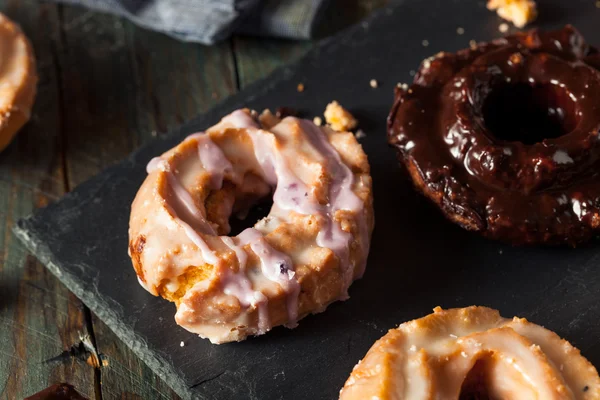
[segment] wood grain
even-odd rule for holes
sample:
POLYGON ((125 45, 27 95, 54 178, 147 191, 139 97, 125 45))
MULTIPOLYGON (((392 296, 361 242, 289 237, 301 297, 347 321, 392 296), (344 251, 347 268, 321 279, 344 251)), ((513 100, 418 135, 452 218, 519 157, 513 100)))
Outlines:
POLYGON ((61 119, 58 106, 59 94, 55 65, 56 41, 59 30, 57 7, 53 5, 38 5, 37 0, 0 1, 0 10, 18 22, 31 39, 36 51, 40 78, 37 99, 31 122, 20 132, 12 145, 0 155, 0 399, 19 399, 32 394, 54 383, 68 381, 87 397, 94 397, 94 370, 83 362, 67 355, 61 358, 47 362, 80 342, 80 335, 88 334, 82 304, 32 256, 27 253, 10 231, 17 219, 61 196, 64 192, 62 157, 61 119))
MULTIPOLYGON (((32 40, 38 58, 40 75, 39 92, 32 121, 19 135, 15 143, 0 155, 0 267, 0 400, 22 398, 57 382, 71 382, 80 393, 91 399, 174 399, 179 398, 143 362, 24 249, 11 234, 11 227, 18 218, 52 201, 149 140, 172 129, 282 65, 296 60, 312 47, 312 43, 269 39, 236 37, 213 47, 178 42, 163 35, 138 28, 121 18, 91 12, 81 8, 40 3, 34 0, 0 0, 0 9, 19 22, 32 40), (82 361, 88 354, 76 355, 81 336, 89 335, 95 352, 101 353, 108 365, 95 369, 82 361)), ((328 17, 332 22, 360 17, 386 0, 358 0, 349 7, 344 1, 341 18, 338 4, 328 17)))
MULTIPOLYGON (((60 56, 66 150, 66 168, 68 187, 72 188, 109 165, 123 158, 141 144, 175 127, 207 109, 223 98, 235 92, 235 69, 230 43, 209 47, 178 42, 163 35, 138 28, 123 19, 108 15, 96 14, 77 8, 65 7, 62 17, 64 51, 60 56)), ((100 321, 94 318, 94 334, 98 349, 109 364, 101 370, 103 399, 172 399, 178 397, 100 321)), ((122 256, 127 257, 125 247, 122 256)))

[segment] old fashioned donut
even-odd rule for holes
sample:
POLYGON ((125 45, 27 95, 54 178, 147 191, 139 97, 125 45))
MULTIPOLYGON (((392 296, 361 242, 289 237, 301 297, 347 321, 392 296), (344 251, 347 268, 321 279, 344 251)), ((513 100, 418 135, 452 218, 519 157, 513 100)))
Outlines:
POLYGON ((565 399, 586 400, 600 399, 600 379, 595 368, 568 342, 549 330, 521 318, 507 319, 501 317, 497 311, 489 308, 472 306, 467 308, 444 310, 438 307, 428 316, 402 324, 396 329, 391 330, 373 345, 364 358, 355 367, 340 394, 340 400, 408 400, 425 399, 454 400, 497 399, 528 400, 538 399, 551 400, 565 399))
POLYGON ((37 76, 35 59, 30 42, 17 25, 4 15, 0 13, 0 138, 0 151, 6 148, 20 128, 29 120, 36 93, 37 76))
POLYGON ((237 110, 204 133, 193 134, 174 148, 149 163, 148 174, 131 207, 129 252, 140 282, 150 293, 164 297, 177 305, 176 322, 184 328, 216 343, 244 340, 249 335, 261 335, 279 324, 294 327, 299 319, 310 313, 322 312, 332 301, 347 299, 349 285, 364 273, 373 224, 371 179, 367 157, 351 132, 339 133, 305 120, 289 117, 280 120, 268 112, 258 118, 248 110, 237 110), (234 237, 225 236, 230 232, 229 219, 232 213, 241 213, 272 192, 273 205, 268 216, 234 237))
POLYGON ((488 237, 518 244, 575 244, 587 241, 600 227, 600 53, 586 43, 583 37, 570 25, 560 30, 546 33, 535 30, 480 44, 453 54, 441 53, 423 62, 411 86, 397 89, 395 101, 388 120, 388 139, 409 171, 416 186, 441 209, 448 218, 467 229, 477 231, 488 237))

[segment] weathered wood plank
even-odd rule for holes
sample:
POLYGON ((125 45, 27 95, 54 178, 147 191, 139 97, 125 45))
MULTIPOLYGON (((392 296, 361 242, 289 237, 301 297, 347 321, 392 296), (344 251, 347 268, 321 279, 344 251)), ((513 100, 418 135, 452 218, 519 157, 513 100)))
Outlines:
MULTIPOLYGON (((268 75, 275 69, 283 65, 288 64, 298 59, 311 49, 314 43, 313 41, 298 41, 238 36, 233 38, 240 88, 244 88, 249 84, 268 75)), ((332 34, 359 21, 374 10, 387 4, 390 0, 334 0, 325 11, 316 33, 320 36, 332 34)))
POLYGON ((61 196, 64 191, 60 127, 59 94, 54 53, 59 40, 57 7, 32 0, 0 1, 0 10, 19 23, 32 41, 38 61, 39 80, 38 95, 31 122, 18 135, 14 143, 0 155, 0 399, 21 399, 55 383, 68 381, 87 397, 94 398, 94 373, 91 367, 69 356, 47 362, 80 342, 79 334, 87 334, 86 324, 82 304, 55 278, 23 248, 10 230, 17 219, 61 196))
MULTIPOLYGON (((114 16, 94 14, 79 8, 65 7, 63 17, 63 32, 66 50, 61 56, 64 108, 69 111, 65 116, 64 126, 66 137, 66 164, 69 187, 73 187, 130 153, 133 149, 154 136, 174 128, 194 116, 206 110, 221 99, 235 92, 235 70, 230 43, 210 47, 181 43, 160 34, 140 29, 128 22, 114 16)), ((178 397, 100 321, 94 318, 94 330, 98 349, 107 359, 109 365, 102 369, 102 391, 104 399, 170 399, 178 397)), ((122 256, 127 257, 125 247, 122 256)))

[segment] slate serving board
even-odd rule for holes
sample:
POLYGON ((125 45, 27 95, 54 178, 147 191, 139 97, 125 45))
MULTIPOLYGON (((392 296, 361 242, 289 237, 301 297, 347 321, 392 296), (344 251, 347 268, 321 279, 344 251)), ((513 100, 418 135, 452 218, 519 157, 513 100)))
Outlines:
MULTIPOLYGON (((412 190, 385 141, 385 120, 392 101, 393 86, 398 82, 408 82, 422 59, 441 50, 452 51, 467 47, 469 40, 488 40, 498 36, 499 18, 485 9, 483 1, 451 0, 408 0, 396 2, 359 25, 323 43, 295 66, 284 68, 168 135, 141 148, 127 159, 85 183, 59 201, 21 221, 15 231, 36 256, 183 398, 262 399, 335 399, 352 368, 377 338, 399 323, 429 313, 434 306, 453 307, 477 304, 499 308, 504 316, 520 315, 550 328, 571 341, 594 363, 600 366, 600 250, 597 242, 582 248, 514 248, 480 238, 445 221, 437 211, 412 190), (181 329, 173 322, 174 306, 145 292, 138 284, 127 254, 129 207, 144 177, 147 160, 171 147, 187 135, 210 126, 231 110, 244 106, 260 109, 285 105, 304 111, 308 116, 319 115, 331 99, 336 99, 354 112, 367 136, 361 140, 370 160, 374 182, 376 225, 367 272, 350 290, 351 300, 330 306, 326 312, 303 319, 297 329, 276 328, 266 335, 239 343, 216 346, 181 329), (379 89, 369 88, 370 78, 379 80, 379 89), (303 82, 307 90, 301 94, 296 91, 296 84, 303 82), (457 27, 464 27, 465 35, 457 35, 457 27)), ((539 27, 554 28, 571 22, 593 43, 600 44, 600 11, 591 0, 541 0, 539 27)))

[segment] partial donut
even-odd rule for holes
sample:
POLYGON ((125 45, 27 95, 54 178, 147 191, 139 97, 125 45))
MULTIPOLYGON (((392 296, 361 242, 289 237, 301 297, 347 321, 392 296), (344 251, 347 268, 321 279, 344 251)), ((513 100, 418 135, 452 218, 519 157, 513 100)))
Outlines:
POLYGON ((4 15, 0 13, 0 151, 6 148, 20 128, 29 120, 36 93, 37 76, 35 59, 30 42, 17 25, 4 15))
POLYGON ((577 244, 589 240, 600 228, 600 53, 588 44, 572 26, 546 33, 535 30, 506 37, 452 54, 442 53, 424 61, 411 87, 397 89, 395 101, 388 120, 388 140, 397 150, 400 159, 407 168, 417 188, 435 203, 449 219, 467 229, 477 231, 488 237, 516 244, 577 244))
POLYGON ((321 312, 333 301, 347 299, 350 283, 364 274, 373 224, 371 179, 367 157, 351 133, 334 131, 294 117, 278 118, 267 112, 259 118, 247 110, 237 110, 204 133, 193 134, 174 148, 149 163, 147 176, 132 205, 129 234, 129 253, 140 282, 149 292, 174 302, 177 307, 176 322, 184 328, 216 343, 244 340, 249 335, 260 335, 279 325, 293 326, 307 314, 321 312), (228 237, 230 214, 243 214, 258 201, 273 194, 273 205, 268 216, 234 237, 228 237))
POLYGON ((489 308, 472 306, 467 308, 444 310, 438 307, 428 316, 402 324, 396 329, 391 330, 373 345, 363 360, 356 365, 340 394, 340 400, 363 400, 367 399, 394 400, 438 399, 443 400, 497 399, 526 400, 538 399, 549 400, 567 399, 584 400, 600 400, 600 379, 596 370, 570 343, 548 330, 521 318, 507 319, 501 317, 497 311, 489 308))

